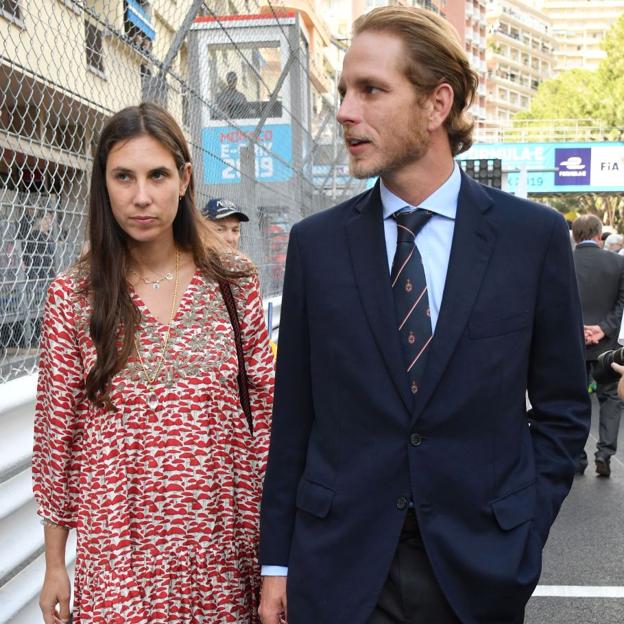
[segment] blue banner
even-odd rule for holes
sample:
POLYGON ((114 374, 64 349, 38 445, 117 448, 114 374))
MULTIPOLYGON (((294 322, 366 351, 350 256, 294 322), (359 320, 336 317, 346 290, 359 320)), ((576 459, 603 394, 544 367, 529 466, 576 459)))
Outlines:
POLYGON ((457 157, 458 160, 493 158, 501 158, 503 171, 507 171, 507 190, 514 192, 518 185, 520 169, 525 168, 527 172, 527 193, 594 192, 624 192, 624 142, 602 143, 598 142, 570 143, 514 143, 474 144, 471 149, 457 157))
MULTIPOLYGON (((238 128, 226 126, 204 128, 202 132, 202 143, 204 151, 203 167, 204 165, 203 178, 205 184, 232 184, 240 182, 240 150, 248 145, 250 137, 255 129, 255 124, 238 128)), ((263 182, 280 182, 288 180, 292 175, 292 169, 290 165, 292 158, 292 144, 291 127, 287 124, 273 124, 264 126, 257 140, 263 147, 255 145, 255 180, 263 182)))

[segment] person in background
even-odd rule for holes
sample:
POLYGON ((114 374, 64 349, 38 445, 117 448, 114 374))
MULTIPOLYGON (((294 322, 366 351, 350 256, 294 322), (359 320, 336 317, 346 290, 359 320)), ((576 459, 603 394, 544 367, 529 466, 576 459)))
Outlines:
POLYGON ((217 95, 215 103, 221 115, 228 118, 247 118, 249 110, 249 104, 244 94, 237 89, 238 77, 235 71, 229 71, 226 75, 226 85, 217 95))
POLYGON ((23 344, 27 347, 34 347, 39 343, 41 327, 44 297, 49 283, 55 272, 55 262, 56 242, 54 234, 55 215, 53 211, 40 210, 32 213, 26 212, 20 224, 20 235, 22 239, 22 259, 27 277, 26 290, 28 298, 28 318, 24 319, 24 329, 23 344))
POLYGON ((260 493, 268 445, 274 368, 254 265, 227 248, 196 211, 190 153, 182 131, 169 113, 151 102, 116 113, 104 126, 95 154, 89 196, 89 247, 79 263, 53 280, 48 292, 41 341, 32 466, 34 494, 44 526, 46 570, 39 601, 45 624, 69 621, 70 584, 65 565, 65 546, 70 528, 77 531, 73 623, 112 622, 256 622, 260 578, 257 558, 260 493))
POLYGON ((581 314, 567 226, 557 211, 482 185, 463 174, 454 157, 471 146, 474 121, 466 114, 479 83, 453 27, 441 16, 421 8, 390 6, 375 9, 357 19, 338 85, 341 103, 338 113, 352 174, 359 178, 380 177, 372 189, 295 224, 290 231, 281 311, 276 394, 267 473, 263 492, 260 553, 263 581, 260 615, 264 624, 422 624, 520 624, 541 570, 542 551, 556 515, 573 482, 575 461, 587 438, 591 413, 584 368, 581 314), (533 409, 529 418, 524 397, 527 391, 533 409))
POLYGON ((617 233, 613 233, 608 235, 604 242, 604 249, 616 253, 621 253, 624 246, 624 236, 617 233))
MULTIPOLYGON (((232 202, 223 198, 214 198, 209 200, 202 211, 202 214, 215 224, 218 233, 229 246, 234 249, 238 249, 240 245, 241 227, 241 222, 249 222, 248 216, 244 213, 232 202)), ((275 359, 277 350, 277 343, 271 339, 270 346, 275 359)))
MULTIPOLYGON (((624 401, 624 366, 623 366, 614 362, 611 365, 612 367, 620 376, 617 387, 617 392, 620 399, 624 401)), ((624 314, 620 326, 618 338, 618 343, 620 346, 624 346, 624 314)))
POLYGON ((238 249, 240 244, 241 228, 241 222, 249 222, 249 217, 244 213, 232 201, 222 198, 214 198, 209 200, 202 211, 203 215, 215 224, 218 233, 229 246, 234 249, 238 249))
MULTIPOLYGON (((585 355, 588 380, 599 355, 603 352, 617 347, 617 339, 624 308, 624 257, 601 248, 602 222, 594 214, 581 215, 574 221, 572 230, 576 244, 573 254, 577 281, 581 302, 584 323, 585 355)), ((597 382, 596 393, 600 406, 599 435, 595 453, 595 469, 598 476, 610 477, 610 459, 616 452, 618 435, 623 404, 617 395, 617 386, 616 382, 602 383, 597 382)), ((583 474, 587 466, 587 456, 583 450, 577 465, 577 474, 583 474)))

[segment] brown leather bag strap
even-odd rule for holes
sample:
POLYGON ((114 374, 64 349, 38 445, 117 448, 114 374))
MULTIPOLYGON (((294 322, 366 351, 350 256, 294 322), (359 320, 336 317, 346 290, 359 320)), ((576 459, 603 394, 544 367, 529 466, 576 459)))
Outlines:
POLYGON ((253 436, 253 419, 249 396, 248 380, 245 365, 241 331, 234 297, 229 283, 223 281, 219 281, 219 285, 230 319, 234 333, 238 363, 238 374, 237 378, 241 405, 249 426, 250 432, 253 436))

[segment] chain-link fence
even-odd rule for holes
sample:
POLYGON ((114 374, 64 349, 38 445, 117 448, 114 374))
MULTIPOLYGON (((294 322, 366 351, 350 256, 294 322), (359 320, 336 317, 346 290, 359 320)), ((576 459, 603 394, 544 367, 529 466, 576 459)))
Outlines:
POLYGON ((110 113, 148 99, 160 102, 179 120, 192 147, 199 207, 212 197, 224 197, 238 204, 251 220, 243 225, 242 247, 259 266, 264 296, 280 293, 288 231, 295 221, 359 190, 345 172, 345 156, 339 144, 334 117, 335 76, 322 51, 331 42, 321 20, 268 2, 241 0, 0 0, 0 383, 34 369, 45 291, 50 280, 79 256, 83 243, 90 162, 101 127, 110 113))

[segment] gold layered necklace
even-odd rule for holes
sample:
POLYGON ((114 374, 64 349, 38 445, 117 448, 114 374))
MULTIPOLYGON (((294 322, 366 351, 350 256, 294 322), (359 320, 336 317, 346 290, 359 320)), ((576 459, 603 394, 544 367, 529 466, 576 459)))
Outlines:
POLYGON ((134 269, 130 269, 130 273, 135 274, 143 283, 147 285, 151 285, 153 289, 160 289, 160 283, 166 280, 170 281, 174 279, 174 274, 170 271, 169 271, 157 279, 150 279, 143 276, 138 271, 134 269))
POLYGON ((145 364, 141 354, 139 342, 136 335, 134 337, 134 344, 140 365, 149 390, 147 402, 151 409, 155 409, 158 404, 158 398, 152 386, 158 377, 164 364, 171 333, 171 327, 175 313, 175 309, 179 283, 179 275, 180 251, 176 250, 175 276, 173 297, 172 298, 170 316, 163 339, 162 352, 156 364, 154 372, 150 375, 149 371, 145 364))

